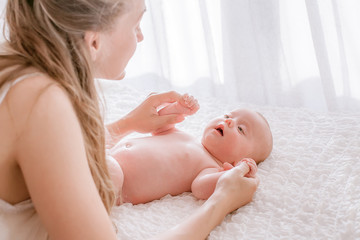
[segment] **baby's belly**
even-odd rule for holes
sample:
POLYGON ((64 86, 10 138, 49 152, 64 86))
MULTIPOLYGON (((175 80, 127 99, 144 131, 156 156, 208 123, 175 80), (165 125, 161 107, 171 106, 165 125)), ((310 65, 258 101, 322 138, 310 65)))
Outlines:
POLYGON ((177 195, 191 190, 191 185, 193 180, 197 175, 200 170, 196 169, 196 165, 190 167, 189 159, 179 153, 166 154, 156 149, 142 149, 145 151, 139 151, 139 149, 130 147, 124 147, 115 153, 115 157, 122 169, 124 174, 124 181, 122 189, 122 197, 124 202, 130 202, 134 204, 143 203, 158 199, 168 194, 177 195))

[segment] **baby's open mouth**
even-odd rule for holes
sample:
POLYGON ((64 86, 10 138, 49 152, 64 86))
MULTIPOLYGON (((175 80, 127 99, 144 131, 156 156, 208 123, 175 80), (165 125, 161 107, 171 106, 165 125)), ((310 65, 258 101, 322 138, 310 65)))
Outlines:
POLYGON ((222 137, 223 135, 223 129, 220 127, 216 128, 216 129, 221 135, 222 137))

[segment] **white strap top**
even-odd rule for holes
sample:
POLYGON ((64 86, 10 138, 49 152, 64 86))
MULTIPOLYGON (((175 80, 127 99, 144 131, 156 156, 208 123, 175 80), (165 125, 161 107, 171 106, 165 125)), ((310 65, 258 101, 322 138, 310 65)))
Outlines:
POLYGON ((29 78, 37 75, 41 75, 41 73, 35 72, 36 73, 27 74, 22 76, 15 80, 14 81, 5 83, 1 89, 0 90, 0 105, 6 96, 11 87, 15 85, 17 83, 27 78, 29 78))
POLYGON ((30 199, 17 204, 12 205, 0 199, 0 240, 11 240, 15 239, 22 240, 44 240, 48 239, 48 235, 37 214, 30 199))
MULTIPOLYGON (((48 239, 48 235, 38 216, 30 199, 14 205, 10 204, 4 200, 0 199, 0 240, 10 240, 14 239, 23 240, 44 240, 48 239)), ((21 81, 25 79, 34 76, 42 74, 40 73, 33 73, 22 76, 14 81, 6 83, 0 90, 0 105, 4 99, 12 86, 21 81)))

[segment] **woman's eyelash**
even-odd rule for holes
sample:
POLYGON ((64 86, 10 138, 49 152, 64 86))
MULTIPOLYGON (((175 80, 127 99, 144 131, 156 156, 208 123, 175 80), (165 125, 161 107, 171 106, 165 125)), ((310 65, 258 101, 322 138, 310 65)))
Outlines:
POLYGON ((229 115, 225 114, 224 116, 225 118, 229 118, 229 115))

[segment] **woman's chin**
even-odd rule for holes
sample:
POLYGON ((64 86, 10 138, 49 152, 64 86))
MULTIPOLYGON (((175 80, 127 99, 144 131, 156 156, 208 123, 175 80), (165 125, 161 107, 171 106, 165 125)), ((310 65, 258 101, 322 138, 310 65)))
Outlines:
POLYGON ((125 71, 123 72, 119 75, 113 77, 110 79, 117 80, 121 80, 125 78, 126 72, 125 71))
POLYGON ((97 76, 96 78, 104 79, 109 80, 121 80, 125 78, 126 73, 125 71, 120 74, 116 76, 112 75, 112 76, 108 74, 104 76, 104 75, 97 76))
POLYGON ((121 80, 125 78, 126 73, 124 70, 116 80, 121 80))

